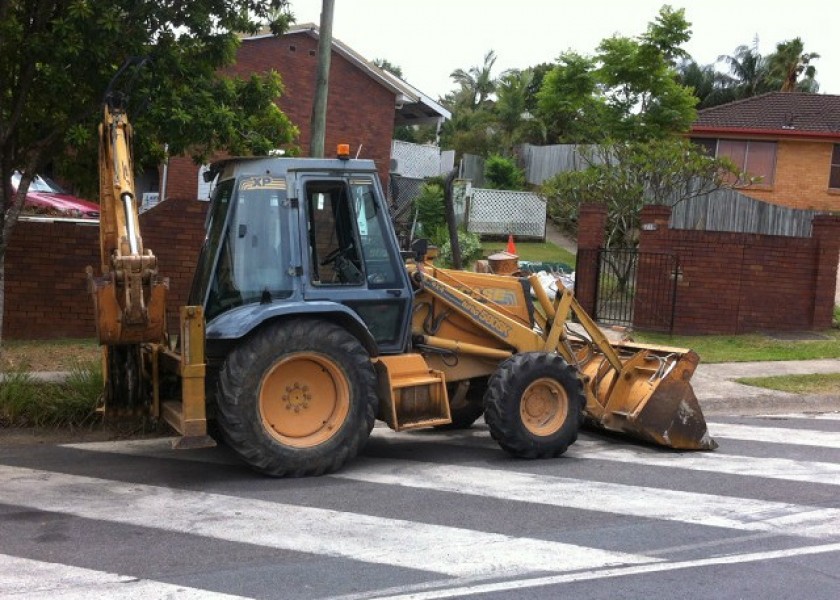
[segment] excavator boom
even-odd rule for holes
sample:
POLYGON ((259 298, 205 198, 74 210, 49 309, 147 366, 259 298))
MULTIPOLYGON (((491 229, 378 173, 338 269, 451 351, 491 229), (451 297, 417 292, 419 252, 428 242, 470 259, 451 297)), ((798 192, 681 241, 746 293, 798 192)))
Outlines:
POLYGON ((151 251, 144 248, 140 233, 137 200, 135 193, 131 149, 131 127, 125 112, 114 100, 105 103, 103 120, 99 129, 100 144, 99 155, 100 190, 100 247, 101 275, 97 277, 88 269, 89 288, 94 298, 97 332, 100 343, 108 345, 137 344, 147 342, 162 342, 165 332, 165 306, 168 281, 158 276, 157 259, 151 251))

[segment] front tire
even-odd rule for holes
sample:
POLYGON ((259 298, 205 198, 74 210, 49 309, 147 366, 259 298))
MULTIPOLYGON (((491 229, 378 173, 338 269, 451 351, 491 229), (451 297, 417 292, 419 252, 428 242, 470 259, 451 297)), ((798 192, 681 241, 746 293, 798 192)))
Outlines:
POLYGON ((367 352, 359 341, 344 329, 330 322, 310 319, 299 319, 268 326, 243 342, 230 353, 220 373, 217 396, 218 422, 227 443, 252 468, 267 475, 296 477, 319 475, 337 470, 356 455, 368 438, 373 426, 378 403, 374 371, 367 352))
POLYGON ((485 418, 492 436, 504 450, 516 457, 529 459, 556 457, 565 452, 576 440, 581 421, 585 400, 582 384, 575 370, 558 354, 538 352, 517 354, 504 361, 490 378, 485 399, 485 418))

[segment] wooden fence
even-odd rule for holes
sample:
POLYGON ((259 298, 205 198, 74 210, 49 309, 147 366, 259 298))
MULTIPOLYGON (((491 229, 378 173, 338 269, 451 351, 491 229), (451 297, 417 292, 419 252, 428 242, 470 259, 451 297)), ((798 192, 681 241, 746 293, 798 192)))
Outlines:
POLYGON ((796 209, 768 203, 748 197, 735 190, 720 190, 709 194, 696 197, 676 204, 673 208, 670 221, 670 228, 677 229, 748 233, 806 238, 811 236, 813 219, 818 211, 796 209))

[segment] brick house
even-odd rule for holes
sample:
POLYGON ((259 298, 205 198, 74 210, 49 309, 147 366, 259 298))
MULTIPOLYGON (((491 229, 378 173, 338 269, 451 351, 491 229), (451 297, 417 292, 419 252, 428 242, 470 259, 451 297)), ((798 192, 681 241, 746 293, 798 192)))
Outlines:
POLYGON ((689 132, 690 138, 716 156, 728 156, 739 167, 750 175, 762 178, 759 182, 739 188, 740 193, 756 199, 795 208, 828 211, 840 211, 840 96, 791 92, 774 92, 702 110, 689 132))
MULTIPOLYGON (((350 143, 352 154, 373 159, 377 164, 383 185, 387 183, 394 126, 402 125, 440 123, 451 116, 445 108, 406 82, 377 67, 339 40, 333 37, 326 128, 325 153, 329 154, 339 143, 350 143)), ((243 38, 237 54, 236 63, 227 69, 228 73, 244 77, 274 69, 280 74, 285 90, 277 104, 301 131, 297 143, 304 157, 309 154, 310 118, 315 86, 319 29, 311 23, 295 26, 282 36, 266 34, 243 38)), ((166 168, 143 179, 143 191, 157 192, 162 186, 165 198, 207 198, 208 188, 200 178, 200 168, 188 157, 173 157, 166 168)))

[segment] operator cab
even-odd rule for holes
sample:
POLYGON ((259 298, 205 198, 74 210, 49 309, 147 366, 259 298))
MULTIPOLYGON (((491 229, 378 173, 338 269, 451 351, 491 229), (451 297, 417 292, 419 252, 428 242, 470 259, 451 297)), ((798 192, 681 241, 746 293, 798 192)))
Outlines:
POLYGON ((286 158, 229 159, 213 166, 210 173, 218 176, 206 222, 206 236, 191 289, 190 302, 204 305, 208 339, 239 339, 265 321, 295 314, 319 315, 343 321, 354 320, 365 330, 374 353, 396 353, 405 350, 409 336, 411 291, 379 183, 378 174, 372 161, 286 158))

